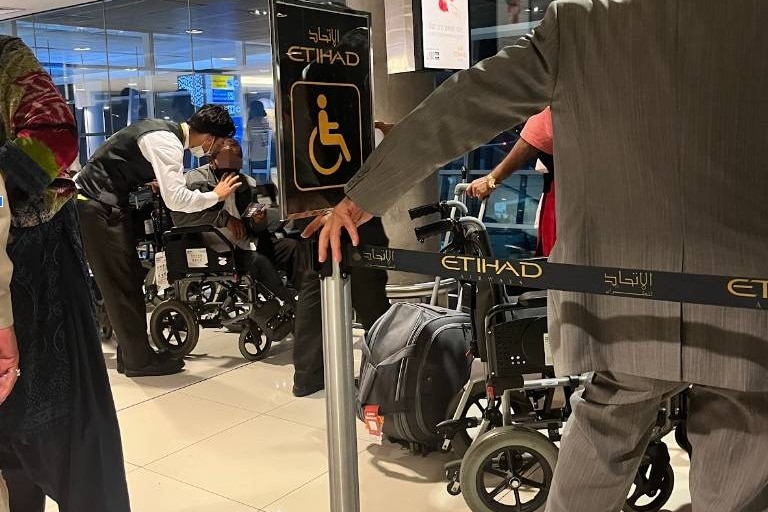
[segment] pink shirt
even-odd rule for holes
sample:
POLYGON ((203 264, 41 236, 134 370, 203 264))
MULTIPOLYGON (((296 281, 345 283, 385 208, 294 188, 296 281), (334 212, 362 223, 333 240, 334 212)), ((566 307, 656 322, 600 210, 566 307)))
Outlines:
POLYGON ((532 146, 541 151, 550 155, 554 155, 553 144, 553 133, 551 111, 548 106, 546 109, 530 118, 525 125, 521 133, 522 139, 532 146))

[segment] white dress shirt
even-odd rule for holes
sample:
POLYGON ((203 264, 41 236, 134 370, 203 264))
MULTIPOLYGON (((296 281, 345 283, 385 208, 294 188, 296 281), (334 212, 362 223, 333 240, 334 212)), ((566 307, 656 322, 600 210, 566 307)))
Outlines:
POLYGON ((204 210, 213 206, 219 201, 216 192, 204 192, 189 190, 186 186, 186 182, 184 177, 183 160, 185 147, 188 146, 188 129, 186 125, 182 125, 184 132, 186 143, 182 144, 176 135, 168 131, 159 131, 147 133, 138 139, 138 146, 142 154, 152 164, 159 187, 161 195, 167 207, 172 210, 190 213, 204 210))

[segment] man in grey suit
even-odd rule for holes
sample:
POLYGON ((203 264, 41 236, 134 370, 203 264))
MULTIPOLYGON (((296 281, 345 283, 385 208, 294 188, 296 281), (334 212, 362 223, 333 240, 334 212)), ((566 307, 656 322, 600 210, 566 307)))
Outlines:
MULTIPOLYGON (((321 259, 326 259, 329 243, 338 259, 340 231, 346 228, 356 244, 355 226, 388 209, 418 178, 426 178, 440 166, 550 105, 553 113, 559 191, 557 199, 558 240, 551 257, 552 262, 721 275, 768 275, 768 173, 762 168, 768 160, 768 70, 754 52, 768 47, 768 1, 740 0, 726 4, 713 0, 565 0, 552 3, 543 22, 533 33, 468 71, 458 73, 395 127, 346 189, 347 198, 328 215, 315 220, 305 234, 321 227, 321 259)), ((597 372, 584 391, 573 399, 573 414, 566 427, 547 512, 615 512, 621 508, 645 447, 660 399, 693 384, 688 432, 693 448, 690 486, 694 512, 768 511, 768 312, 551 291, 550 330, 558 374, 597 372)), ((754 297, 768 295, 763 286, 754 286, 754 297)))

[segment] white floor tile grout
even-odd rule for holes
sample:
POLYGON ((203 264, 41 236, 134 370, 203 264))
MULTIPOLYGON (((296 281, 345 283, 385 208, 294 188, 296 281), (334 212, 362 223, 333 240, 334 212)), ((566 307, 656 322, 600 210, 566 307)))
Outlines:
POLYGON ((146 468, 142 468, 143 470, 175 481, 190 487, 192 487, 210 494, 214 495, 231 502, 237 503, 259 512, 263 512, 263 510, 254 507, 246 503, 241 502, 215 492, 193 484, 162 473, 151 469, 146 468))

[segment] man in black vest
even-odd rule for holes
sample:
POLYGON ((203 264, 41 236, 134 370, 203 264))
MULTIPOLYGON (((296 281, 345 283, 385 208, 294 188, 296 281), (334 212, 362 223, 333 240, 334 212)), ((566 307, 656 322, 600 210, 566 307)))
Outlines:
POLYGON ((224 106, 205 105, 186 122, 181 124, 160 120, 146 120, 135 123, 114 134, 94 154, 75 180, 80 191, 79 212, 86 255, 102 295, 118 341, 118 370, 130 377, 165 375, 181 372, 185 362, 160 355, 151 348, 147 334, 146 308, 142 288, 144 273, 137 254, 130 218, 129 194, 140 186, 156 180, 165 204, 173 211, 194 212, 204 210, 227 198, 239 185, 238 176, 227 176, 210 192, 191 191, 187 188, 183 172, 183 155, 186 148, 198 159, 211 153, 221 140, 234 135, 235 125, 224 106))

